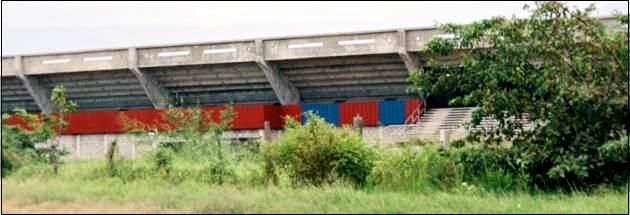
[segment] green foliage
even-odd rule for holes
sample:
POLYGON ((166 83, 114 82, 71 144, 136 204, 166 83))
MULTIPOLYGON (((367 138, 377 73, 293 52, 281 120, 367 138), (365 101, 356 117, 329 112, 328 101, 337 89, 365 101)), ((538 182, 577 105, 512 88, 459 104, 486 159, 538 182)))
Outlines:
POLYGON ((174 159, 181 159, 193 161, 205 164, 207 166, 202 171, 207 181, 211 181, 221 184, 226 180, 235 178, 234 174, 232 158, 226 158, 224 151, 226 146, 222 143, 223 134, 230 126, 236 115, 231 105, 227 105, 225 109, 219 112, 217 117, 213 111, 204 111, 199 106, 187 107, 170 107, 165 110, 162 116, 162 123, 155 122, 149 123, 144 123, 134 119, 130 118, 123 114, 119 115, 118 119, 124 130, 137 135, 149 137, 147 143, 152 144, 157 141, 158 146, 152 157, 155 164, 154 170, 162 177, 167 178, 172 178, 174 174, 189 174, 187 173, 172 173, 174 167, 172 165, 174 159))
POLYGON ((170 175, 172 168, 172 159, 174 152, 171 148, 161 146, 163 147, 159 147, 154 151, 153 155, 153 159, 155 163, 155 170, 161 175, 159 176, 165 177, 170 176, 170 175))
POLYGON ((458 148, 464 147, 466 143, 465 140, 461 139, 459 139, 451 141, 448 145, 451 147, 458 148))
POLYGON ((76 103, 66 99, 63 86, 57 86, 52 90, 51 99, 59 112, 57 113, 44 113, 40 115, 27 113, 24 109, 15 109, 13 114, 23 120, 29 129, 25 129, 19 126, 9 126, 4 123, 11 117, 7 114, 3 114, 2 119, 2 175, 3 177, 18 168, 31 163, 49 161, 53 166, 55 174, 60 163, 59 158, 69 153, 67 151, 57 149, 58 141, 52 144, 50 148, 36 148, 35 143, 43 143, 50 139, 58 136, 67 125, 65 117, 68 113, 76 110, 76 103))
POLYGON ((35 147, 35 142, 38 141, 34 135, 30 135, 22 129, 16 126, 5 126, 3 123, 2 130, 2 177, 5 177, 15 170, 23 166, 43 159, 40 152, 35 147))
MULTIPOLYGON (((494 144, 506 141, 513 142, 512 151, 519 166, 531 176, 531 182, 542 188, 552 188, 589 187, 606 181, 598 164, 600 149, 606 142, 619 139, 628 128, 628 67, 629 55, 627 47, 628 36, 626 24, 624 31, 608 31, 598 19, 590 16, 595 7, 589 7, 584 10, 570 9, 562 2, 537 2, 534 8, 529 9, 530 16, 524 19, 497 17, 465 25, 447 24, 439 27, 447 33, 455 35, 452 40, 436 39, 428 43, 428 51, 441 55, 452 54, 458 49, 462 56, 459 66, 431 60, 430 70, 415 73, 410 77, 415 89, 429 95, 452 95, 456 92, 465 92, 464 96, 453 99, 450 105, 477 104, 481 108, 473 114, 472 125, 478 125, 483 117, 492 117, 498 121, 498 129, 473 133, 470 139, 487 144, 494 144), (520 132, 524 126, 517 120, 525 116, 534 124, 533 129, 520 132)), ((627 22, 627 15, 617 15, 620 21, 627 22)), ((620 174, 628 174, 626 169, 620 174)))
POLYGON ((443 151, 434 146, 428 145, 418 149, 404 148, 404 149, 382 154, 381 159, 376 161, 370 179, 371 184, 382 189, 389 190, 421 192, 426 192, 432 190, 449 190, 457 187, 461 182, 461 168, 443 151))
POLYGON ((467 145, 463 147, 451 150, 450 155, 454 161, 462 167, 463 180, 481 186, 484 190, 505 192, 511 190, 526 190, 528 185, 528 177, 523 168, 520 166, 521 162, 516 156, 514 152, 508 148, 484 145, 467 145))
POLYGON ((628 166, 630 166, 630 161, 628 156, 630 155, 630 147, 628 144, 628 135, 620 140, 610 141, 598 148, 598 159, 597 166, 601 171, 596 173, 595 177, 609 185, 624 185, 630 176, 630 172, 628 170, 628 166))
POLYGON ((372 159, 374 152, 364 144, 360 136, 355 132, 349 129, 338 130, 334 125, 328 124, 320 117, 310 112, 306 112, 307 123, 301 126, 289 119, 288 124, 293 125, 285 130, 278 140, 272 143, 263 145, 262 153, 265 160, 265 168, 268 179, 275 181, 277 176, 275 172, 280 171, 286 172, 295 184, 305 184, 320 185, 333 182, 339 179, 344 179, 358 185, 363 185, 372 167, 372 159))
MULTIPOLYGON (((139 213, 268 213, 272 214, 295 213, 426 213, 599 213, 617 214, 627 213, 628 192, 626 187, 592 193, 575 192, 570 194, 554 193, 538 193, 534 194, 519 192, 504 193, 448 192, 439 191, 424 193, 394 192, 387 190, 378 190, 368 191, 340 185, 295 188, 275 186, 259 187, 248 184, 244 187, 230 184, 218 185, 205 183, 199 180, 199 174, 194 174, 202 164, 182 163, 175 161, 172 180, 143 174, 153 174, 153 171, 147 171, 143 160, 126 160, 120 165, 130 169, 130 173, 139 176, 134 180, 124 180, 123 176, 113 177, 106 177, 105 160, 73 160, 64 165, 56 177, 50 177, 52 169, 43 165, 21 168, 9 177, 2 179, 3 210, 30 213, 36 213, 44 211, 48 213, 71 213, 79 210, 83 213, 119 213, 123 210, 132 210, 139 213), (94 174, 97 168, 104 170, 98 175, 94 174)), ((239 177, 250 177, 249 173, 245 174, 246 169, 256 169, 258 165, 245 168, 237 168, 239 177)), ((461 185, 461 190, 478 190, 479 185, 461 185)))
POLYGON ((448 39, 440 38, 441 37, 436 37, 428 42, 426 45, 427 49, 441 56, 445 56, 449 54, 454 50, 455 46, 453 42, 448 39))

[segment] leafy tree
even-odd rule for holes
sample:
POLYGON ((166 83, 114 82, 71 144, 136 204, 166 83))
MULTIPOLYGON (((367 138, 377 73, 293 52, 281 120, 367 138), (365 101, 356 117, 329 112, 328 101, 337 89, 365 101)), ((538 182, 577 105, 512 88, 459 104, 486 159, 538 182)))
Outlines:
POLYGON ((51 95, 51 100, 53 104, 57 110, 56 116, 49 113, 44 113, 44 119, 49 123, 46 123, 53 126, 54 132, 51 133, 56 140, 51 145, 51 150, 50 154, 51 162, 53 166, 54 173, 57 174, 59 166, 59 157, 60 157, 58 148, 60 144, 60 139, 59 135, 68 127, 67 117, 71 112, 75 112, 77 109, 77 105, 75 101, 68 100, 65 95, 65 89, 63 85, 58 85, 53 88, 51 95))
POLYGON ((610 31, 599 19, 589 16, 596 8, 592 5, 583 10, 569 8, 562 2, 536 2, 534 8, 523 7, 531 13, 527 18, 515 18, 495 17, 465 25, 447 24, 439 26, 441 30, 454 35, 454 39, 434 38, 427 45, 427 51, 437 56, 461 54, 461 62, 457 65, 443 63, 436 60, 429 60, 428 66, 433 69, 417 71, 410 78, 416 90, 431 95, 450 93, 457 91, 466 92, 465 96, 456 97, 448 103, 455 105, 477 104, 480 108, 473 113, 472 126, 479 125, 483 117, 492 117, 499 122, 498 129, 488 130, 473 133, 471 139, 489 143, 498 143, 505 140, 512 141, 516 155, 513 159, 530 174, 536 184, 551 187, 558 185, 579 186, 600 183, 610 176, 599 174, 604 162, 598 154, 599 148, 608 141, 620 139, 628 128, 628 61, 628 15, 617 15, 618 20, 625 24, 623 31, 610 31), (525 115, 533 125, 533 129, 524 131, 522 122, 514 119, 522 119, 525 115))
POLYGON ((24 122, 28 129, 15 125, 13 126, 5 125, 6 120, 11 117, 7 114, 3 115, 2 126, 3 168, 3 172, 7 172, 18 167, 28 163, 47 159, 53 166, 54 173, 57 173, 59 165, 59 157, 68 153, 58 149, 60 138, 57 138, 68 125, 66 119, 69 113, 75 111, 77 106, 75 102, 68 100, 65 96, 65 89, 61 84, 53 88, 51 95, 51 99, 58 112, 54 113, 31 114, 22 109, 15 109, 14 114, 24 122), (47 142, 50 138, 56 138, 49 148, 36 148, 35 144, 47 142))

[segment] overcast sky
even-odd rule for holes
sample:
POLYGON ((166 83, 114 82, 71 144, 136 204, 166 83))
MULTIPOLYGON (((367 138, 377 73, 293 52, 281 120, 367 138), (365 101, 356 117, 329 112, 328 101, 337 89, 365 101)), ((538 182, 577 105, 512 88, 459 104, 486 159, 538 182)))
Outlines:
MULTIPOLYGON (((431 26, 438 22, 451 22, 464 23, 483 18, 488 18, 494 15, 515 15, 522 16, 527 13, 521 8, 526 2, 2 2, 2 56, 8 55, 106 48, 239 39, 321 33, 431 26)), ((599 9, 595 15, 602 16, 610 15, 616 10, 628 12, 628 1, 617 2, 594 2, 599 9)), ((569 4, 582 8, 586 7, 590 2, 569 2, 569 4)))

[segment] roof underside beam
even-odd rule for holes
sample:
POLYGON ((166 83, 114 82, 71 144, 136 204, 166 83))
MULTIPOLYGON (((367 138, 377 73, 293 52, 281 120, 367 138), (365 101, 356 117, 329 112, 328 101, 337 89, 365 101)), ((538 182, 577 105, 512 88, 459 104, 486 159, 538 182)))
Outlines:
POLYGON ((264 48, 262 40, 255 40, 256 52, 256 63, 261 70, 262 70, 274 91, 277 97, 281 104, 299 103, 300 99, 300 95, 298 90, 289 80, 285 75, 281 74, 277 66, 265 60, 264 53, 264 48))
POLYGON ((129 48, 128 52, 128 61, 129 69, 136 77, 140 83, 146 94, 150 100, 155 109, 159 109, 166 108, 169 104, 168 91, 164 88, 159 85, 158 81, 149 74, 142 71, 138 66, 138 59, 137 52, 136 48, 129 48))
POLYGON ((57 110, 50 99, 50 90, 42 86, 36 78, 30 77, 25 75, 24 72, 22 58, 21 56, 16 56, 14 61, 15 71, 17 77, 24 85, 28 92, 33 98, 35 102, 39 108, 42 112, 53 112, 57 110))

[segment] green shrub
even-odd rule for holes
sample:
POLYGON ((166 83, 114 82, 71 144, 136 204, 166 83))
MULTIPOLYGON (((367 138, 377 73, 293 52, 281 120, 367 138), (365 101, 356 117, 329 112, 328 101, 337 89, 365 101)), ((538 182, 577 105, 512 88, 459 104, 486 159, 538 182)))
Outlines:
POLYGON ((447 154, 431 144, 416 150, 409 148, 404 148, 403 150, 383 153, 381 159, 375 162, 375 166, 370 177, 370 181, 373 186, 388 190, 423 192, 431 189, 448 190, 457 186, 461 181, 461 169, 447 154))
POLYGON ((35 148, 35 144, 39 142, 43 142, 48 139, 48 135, 43 132, 35 131, 28 131, 18 126, 9 126, 4 124, 9 117, 9 114, 2 114, 2 155, 1 174, 3 178, 18 169, 29 164, 45 162, 47 157, 46 149, 41 149, 35 148))
POLYGON ((598 160, 597 165, 600 171, 592 176, 605 182, 605 184, 618 185, 623 185, 627 183, 630 176, 630 171, 628 171, 628 166, 630 166, 629 158, 630 152, 630 147, 628 144, 628 136, 616 141, 610 141, 598 148, 598 160))
POLYGON ((465 146, 465 140, 461 139, 456 139, 458 140, 451 141, 449 144, 449 146, 456 148, 460 148, 465 146))
POLYGON ((173 167, 172 166, 172 158, 174 154, 173 150, 169 147, 159 147, 154 151, 153 155, 153 159, 155 163, 155 169, 160 175, 164 177, 169 176, 173 167))
POLYGON ((312 113, 306 112, 307 122, 303 127, 291 119, 285 131, 275 142, 264 145, 262 151, 265 162, 265 172, 269 180, 276 181, 278 171, 286 172, 295 184, 305 184, 320 185, 333 182, 338 179, 347 180, 357 185, 363 185, 372 168, 372 159, 374 152, 365 144, 357 133, 347 129, 338 130, 334 125, 328 124, 321 118, 312 113))
POLYGON ((513 152, 508 148, 494 147, 483 144, 477 145, 469 145, 461 148, 450 150, 454 161, 462 165, 464 174, 464 179, 467 180, 484 174, 489 170, 516 172, 518 169, 514 162, 513 152))
POLYGON ((509 148, 497 146, 490 146, 486 144, 479 144, 477 145, 467 145, 463 147, 451 150, 450 154, 453 160, 459 164, 462 168, 463 180, 475 184, 488 191, 493 191, 504 192, 510 190, 525 190, 529 184, 529 177, 523 166, 528 162, 517 159, 514 151, 509 148))

